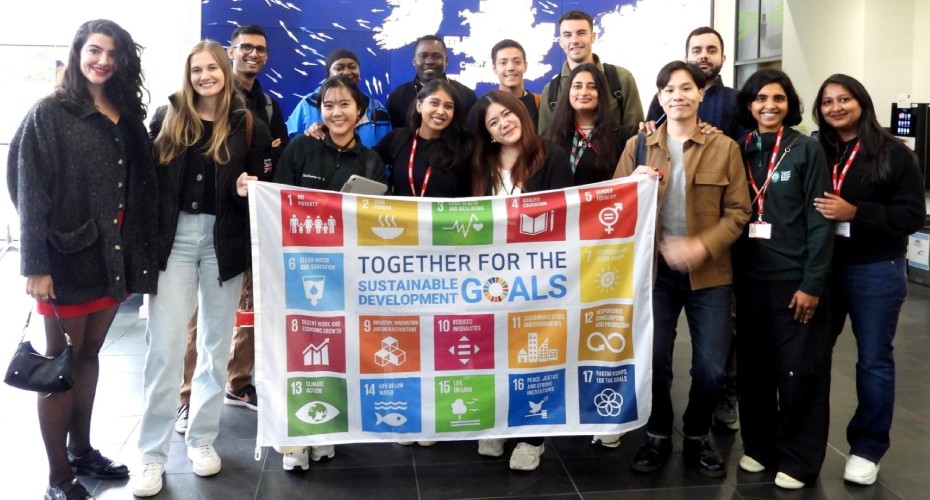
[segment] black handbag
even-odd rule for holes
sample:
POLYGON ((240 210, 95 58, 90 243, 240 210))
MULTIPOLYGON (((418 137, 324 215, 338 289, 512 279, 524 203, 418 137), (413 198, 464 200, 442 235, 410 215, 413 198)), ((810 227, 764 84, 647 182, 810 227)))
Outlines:
POLYGON ((70 337, 67 333, 54 304, 50 302, 61 332, 67 343, 65 349, 56 357, 45 356, 38 353, 32 346, 31 342, 24 339, 30 322, 32 311, 29 312, 20 342, 14 354, 4 377, 4 382, 11 386, 21 389, 45 394, 68 391, 73 385, 74 377, 73 354, 73 348, 70 337))

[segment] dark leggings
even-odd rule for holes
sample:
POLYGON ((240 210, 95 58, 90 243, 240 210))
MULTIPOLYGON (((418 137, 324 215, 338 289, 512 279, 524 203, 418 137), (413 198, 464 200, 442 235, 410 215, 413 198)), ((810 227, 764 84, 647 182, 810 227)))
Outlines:
MULTIPOLYGON (((56 485, 73 477, 68 458, 68 450, 74 456, 81 456, 91 450, 90 437, 90 427, 99 371, 98 355, 119 306, 111 307, 88 315, 62 320, 73 344, 74 354, 74 384, 71 390, 46 397, 38 396, 38 416, 49 465, 49 485, 56 485)), ((45 317, 46 355, 59 355, 66 345, 55 317, 45 317)))

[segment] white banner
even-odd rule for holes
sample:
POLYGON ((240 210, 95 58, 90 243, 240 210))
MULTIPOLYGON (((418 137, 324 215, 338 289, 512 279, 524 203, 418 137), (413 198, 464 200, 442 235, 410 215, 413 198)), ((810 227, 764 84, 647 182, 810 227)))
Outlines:
POLYGON ((642 176, 582 187, 502 198, 426 199, 360 196, 265 183, 250 183, 256 339, 256 383, 260 400, 257 445, 274 446, 409 440, 445 440, 534 435, 604 434, 631 430, 644 424, 651 412, 652 280, 657 183, 642 176))

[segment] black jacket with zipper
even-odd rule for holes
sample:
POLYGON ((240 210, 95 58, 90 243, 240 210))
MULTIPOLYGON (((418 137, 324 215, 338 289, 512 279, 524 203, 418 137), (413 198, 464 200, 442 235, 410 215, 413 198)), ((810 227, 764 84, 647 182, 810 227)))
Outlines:
MULTIPOLYGON (((215 181, 216 185, 216 219, 214 227, 214 237, 220 280, 228 281, 251 267, 251 250, 248 199, 236 194, 236 182, 242 171, 264 180, 264 162, 270 160, 270 133, 268 127, 260 120, 252 118, 251 144, 247 146, 245 110, 240 104, 235 104, 230 112, 230 122, 232 129, 228 142, 231 160, 226 165, 216 165, 215 181)), ((198 154, 189 147, 168 163, 156 166, 159 184, 159 234, 162 245, 160 264, 162 271, 166 269, 168 257, 173 246, 180 209, 180 196, 184 170, 187 166, 187 154, 198 154)), ((156 112, 150 124, 150 137, 154 140, 161 129, 168 106, 162 106, 156 112)), ((177 106, 174 94, 169 99, 173 107, 177 106)))

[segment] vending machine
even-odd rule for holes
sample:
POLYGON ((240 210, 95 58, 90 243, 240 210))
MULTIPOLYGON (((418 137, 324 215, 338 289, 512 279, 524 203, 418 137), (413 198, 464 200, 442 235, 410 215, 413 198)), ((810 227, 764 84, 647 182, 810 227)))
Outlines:
MULTIPOLYGON (((930 123, 930 106, 926 103, 913 103, 908 106, 899 107, 895 102, 892 106, 890 133, 901 139, 915 152, 918 159, 918 164, 924 177, 925 189, 930 189, 930 176, 927 175, 928 145, 930 141, 930 131, 928 127, 930 123)), ((909 281, 925 285, 930 285, 930 215, 923 228, 909 237, 907 257, 908 261, 907 273, 909 281)))
POLYGON ((930 106, 926 103, 913 103, 908 107, 899 107, 897 103, 892 103, 890 132, 904 141, 917 155, 920 168, 924 178, 925 188, 930 189, 930 179, 927 175, 927 165, 928 143, 930 139, 930 131, 928 127, 930 123, 930 106))

